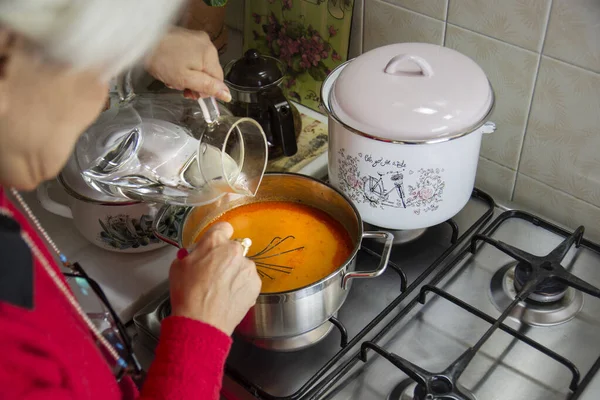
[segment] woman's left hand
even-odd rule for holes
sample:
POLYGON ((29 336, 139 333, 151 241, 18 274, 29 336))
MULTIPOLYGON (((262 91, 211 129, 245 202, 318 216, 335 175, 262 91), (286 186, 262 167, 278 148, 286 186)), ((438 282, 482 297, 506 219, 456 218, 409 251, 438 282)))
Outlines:
POLYGON ((223 72, 219 60, 218 52, 206 32, 189 30, 177 27, 170 30, 146 60, 146 69, 151 75, 160 80, 167 86, 171 88, 184 91, 184 96, 196 99, 200 97, 215 97, 226 102, 231 101, 231 95, 223 80, 223 72))

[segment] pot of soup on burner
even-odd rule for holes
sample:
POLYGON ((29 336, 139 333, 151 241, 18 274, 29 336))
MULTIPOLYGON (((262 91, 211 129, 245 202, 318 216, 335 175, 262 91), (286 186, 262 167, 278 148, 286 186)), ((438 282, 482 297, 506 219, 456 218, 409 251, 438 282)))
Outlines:
POLYGON ((275 351, 294 351, 314 344, 326 337, 333 325, 331 321, 345 301, 354 279, 378 277, 385 271, 392 247, 393 236, 390 232, 364 231, 361 217, 352 202, 340 192, 325 183, 304 175, 285 173, 266 173, 255 198, 228 195, 204 207, 162 207, 155 220, 155 235, 176 247, 191 248, 212 224, 218 221, 228 221, 234 228, 233 240, 248 238, 253 241, 246 256, 254 261, 262 281, 261 292, 256 302, 236 329, 237 335, 257 346, 275 351), (376 239, 385 242, 378 265, 372 271, 355 271, 356 257, 363 241, 376 239), (177 225, 176 237, 164 237, 165 226, 177 225))
POLYGON ((154 203, 198 206, 211 203, 227 193, 254 196, 261 182, 267 164, 267 142, 265 134, 259 123, 250 118, 235 117, 211 98, 196 101, 184 98, 181 94, 135 94, 132 89, 130 73, 126 73, 118 79, 119 102, 116 106, 104 112, 92 126, 82 135, 75 148, 74 156, 78 167, 86 183, 94 189, 110 196, 154 203))

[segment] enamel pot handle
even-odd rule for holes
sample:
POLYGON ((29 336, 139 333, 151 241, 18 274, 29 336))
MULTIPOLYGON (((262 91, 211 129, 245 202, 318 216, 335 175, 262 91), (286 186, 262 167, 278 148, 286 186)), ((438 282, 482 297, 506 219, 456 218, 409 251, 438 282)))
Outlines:
POLYGON ((342 280, 342 287, 345 291, 350 280, 358 278, 372 278, 380 276, 386 269, 391 253, 394 237, 392 233, 379 231, 371 231, 369 232, 364 232, 361 240, 367 238, 384 239, 385 241, 381 256, 379 265, 376 269, 371 271, 349 272, 344 273, 342 280))
POLYGON ((54 181, 47 181, 39 185, 36 191, 37 198, 41 205, 45 210, 62 217, 72 219, 73 215, 71 209, 66 205, 58 202, 54 200, 50 197, 49 192, 50 186, 54 185, 54 181))
POLYGON ((482 128, 482 132, 485 134, 489 134, 494 133, 496 129, 496 125, 495 123, 491 121, 487 121, 487 122, 483 124, 482 128))

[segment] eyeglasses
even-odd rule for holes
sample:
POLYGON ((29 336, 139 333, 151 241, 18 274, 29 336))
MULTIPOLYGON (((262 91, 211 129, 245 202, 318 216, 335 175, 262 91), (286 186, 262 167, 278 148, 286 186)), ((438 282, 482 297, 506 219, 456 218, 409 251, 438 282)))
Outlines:
POLYGON ((136 380, 142 378, 144 372, 133 352, 132 344, 125 327, 112 307, 103 291, 97 282, 90 278, 80 265, 76 262, 70 266, 73 272, 63 273, 83 309, 105 338, 119 355, 122 359, 115 361, 108 353, 104 347, 97 343, 113 371, 115 378, 119 381, 126 376, 130 376, 136 380))

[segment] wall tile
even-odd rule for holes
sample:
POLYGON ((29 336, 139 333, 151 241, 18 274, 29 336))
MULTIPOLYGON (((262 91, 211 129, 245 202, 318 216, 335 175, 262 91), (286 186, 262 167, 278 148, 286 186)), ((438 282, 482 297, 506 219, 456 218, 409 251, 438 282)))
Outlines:
POLYGON ((550 0, 450 0, 448 14, 448 22, 479 32, 484 34, 531 50, 540 51, 543 39, 550 0))
POLYGON ((553 0, 550 18, 544 46, 544 54, 596 71, 600 73, 600 0, 553 0))
POLYGON ((354 58, 362 54, 363 50, 363 42, 364 28, 363 30, 364 16, 365 0, 354 0, 354 6, 352 19, 352 23, 350 35, 349 48, 348 55, 348 59, 354 58))
POLYGON ((543 56, 541 64, 534 97, 519 171, 547 184, 600 207, 600 134, 598 130, 600 125, 600 75, 543 56))
POLYGON ((446 46, 454 49, 470 57, 484 69, 495 90, 496 100, 496 106, 490 120, 496 123, 498 129, 492 134, 483 136, 482 155, 489 159, 512 169, 516 170, 521 149, 537 64, 539 55, 523 49, 449 24, 446 33, 446 46))
POLYGON ((549 217, 562 224, 572 229, 576 229, 580 224, 584 224, 586 229, 584 237, 596 242, 600 241, 600 208, 578 199, 568 194, 553 188, 543 183, 522 174, 518 174, 514 201, 543 216, 549 217))
POLYGON ((226 12, 225 21, 226 25, 236 30, 243 32, 244 24, 244 14, 245 0, 228 0, 227 8, 226 12))
POLYGON ((396 4, 416 12, 427 15, 431 17, 436 18, 442 20, 446 20, 446 11, 448 0, 387 0, 388 2, 396 4))
POLYGON ((438 44, 442 44, 444 28, 444 22, 395 6, 376 0, 368 0, 365 5, 365 20, 364 24, 365 34, 363 51, 367 51, 377 47, 393 43, 402 42, 424 42, 438 44))
POLYGON ((515 183, 516 175, 516 171, 508 168, 480 156, 479 160, 475 185, 489 194, 497 201, 506 203, 511 200, 513 188, 515 183))

